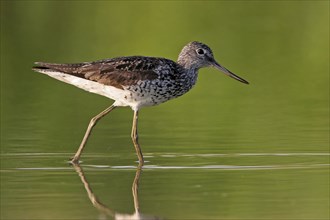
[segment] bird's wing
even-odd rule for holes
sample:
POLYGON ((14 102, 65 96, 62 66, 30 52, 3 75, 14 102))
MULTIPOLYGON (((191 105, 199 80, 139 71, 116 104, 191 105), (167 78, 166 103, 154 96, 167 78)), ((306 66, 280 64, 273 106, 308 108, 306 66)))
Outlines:
MULTIPOLYGON (((143 80, 151 80, 159 78, 159 71, 156 69, 164 62, 161 58, 143 57, 135 56, 133 57, 122 57, 98 61, 94 62, 90 62, 71 64, 61 64, 38 62, 34 63, 38 66, 34 66, 33 70, 44 73, 55 72, 59 72, 71 75, 93 81, 106 85, 110 85, 121 89, 125 86, 134 84, 138 81, 143 80)), ((175 65, 175 63, 171 61, 170 69, 171 65, 175 65)), ((169 59, 165 62, 168 63, 169 59)))

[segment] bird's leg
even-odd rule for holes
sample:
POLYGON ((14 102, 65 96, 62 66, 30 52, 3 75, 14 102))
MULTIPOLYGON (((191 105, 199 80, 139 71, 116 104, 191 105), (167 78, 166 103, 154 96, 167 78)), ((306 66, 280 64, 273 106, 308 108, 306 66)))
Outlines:
POLYGON ((136 110, 134 110, 134 113, 133 122, 131 135, 134 146, 139 160, 139 164, 141 167, 144 163, 142 152, 140 146, 138 142, 138 134, 137 130, 138 116, 138 111, 136 110))
POLYGON ((93 127, 96 125, 97 121, 110 112, 117 107, 114 105, 112 105, 106 109, 91 119, 85 134, 83 139, 77 151, 74 156, 71 160, 72 163, 79 163, 79 159, 88 139, 93 127))
POLYGON ((140 175, 142 170, 142 166, 140 164, 137 168, 136 173, 132 186, 132 192, 134 203, 135 213, 139 213, 139 202, 138 195, 139 183, 140 175))

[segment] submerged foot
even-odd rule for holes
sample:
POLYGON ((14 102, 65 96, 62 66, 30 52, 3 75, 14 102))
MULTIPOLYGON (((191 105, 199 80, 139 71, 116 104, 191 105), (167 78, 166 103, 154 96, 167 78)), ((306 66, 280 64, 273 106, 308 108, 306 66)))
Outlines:
POLYGON ((73 164, 79 164, 79 158, 75 157, 71 158, 70 159, 70 163, 73 164))

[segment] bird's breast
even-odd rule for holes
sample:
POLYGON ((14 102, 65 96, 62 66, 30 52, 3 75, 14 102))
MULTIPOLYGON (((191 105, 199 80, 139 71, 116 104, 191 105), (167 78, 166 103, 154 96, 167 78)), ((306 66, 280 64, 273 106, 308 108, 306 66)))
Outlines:
POLYGON ((181 75, 174 75, 170 73, 165 74, 165 76, 161 75, 157 78, 152 80, 141 80, 138 82, 136 84, 124 87, 124 90, 128 91, 128 94, 124 98, 128 105, 138 105, 138 107, 158 105, 167 101, 178 97, 184 94, 190 90, 195 84, 197 80, 197 72, 193 72, 191 73, 187 72, 185 73, 181 73, 181 75))

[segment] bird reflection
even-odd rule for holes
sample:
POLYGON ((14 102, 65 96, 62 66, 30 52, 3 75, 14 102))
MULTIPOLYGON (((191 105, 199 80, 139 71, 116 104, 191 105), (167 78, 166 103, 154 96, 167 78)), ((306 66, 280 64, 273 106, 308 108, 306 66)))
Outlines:
POLYGON ((82 183, 83 183, 85 189, 88 195, 89 200, 90 200, 94 207, 98 209, 102 215, 99 219, 105 220, 109 218, 106 217, 111 217, 111 219, 120 220, 162 220, 159 217, 142 214, 140 213, 139 206, 138 193, 140 174, 141 176, 142 167, 140 166, 137 167, 136 173, 132 186, 132 191, 135 213, 131 214, 118 213, 108 207, 102 203, 100 201, 93 192, 91 187, 86 178, 84 172, 82 168, 79 164, 73 164, 73 166, 75 170, 78 174, 82 183))

